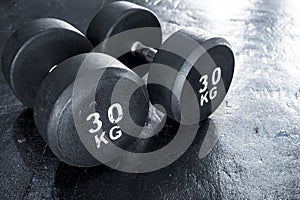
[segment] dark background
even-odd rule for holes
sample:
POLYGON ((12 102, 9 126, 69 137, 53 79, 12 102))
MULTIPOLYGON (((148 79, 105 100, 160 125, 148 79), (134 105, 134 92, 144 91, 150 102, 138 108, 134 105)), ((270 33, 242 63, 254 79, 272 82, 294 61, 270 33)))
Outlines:
MULTIPOLYGON (((212 0, 195 0, 191 1, 177 0, 133 1, 151 9, 160 17, 165 38, 183 26, 194 26, 226 38, 232 45, 236 58, 236 70, 231 89, 220 109, 207 121, 201 127, 194 143, 180 159, 168 167, 155 172, 144 174, 128 174, 116 171, 103 166, 90 169, 78 169, 59 162, 47 147, 37 132, 32 117, 32 112, 24 107, 13 95, 0 72, 0 199, 222 199, 300 199, 300 71, 300 4, 293 0, 282 1, 264 0, 251 0, 247 1, 233 0, 222 1, 212 0), (218 140, 213 148, 204 145, 203 138, 218 136, 218 140)), ((54 17, 64 19, 85 32, 89 22, 96 12, 105 4, 112 1, 80 0, 39 0, 1 0, 0 5, 0 49, 1 53, 7 39, 19 25, 30 20, 42 17, 54 17)))

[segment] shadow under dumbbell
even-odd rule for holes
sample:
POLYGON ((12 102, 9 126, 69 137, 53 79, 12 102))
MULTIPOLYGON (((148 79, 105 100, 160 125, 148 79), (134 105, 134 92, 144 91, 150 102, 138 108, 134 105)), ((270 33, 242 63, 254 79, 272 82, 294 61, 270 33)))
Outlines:
MULTIPOLYGON (((210 156, 203 159, 198 155, 202 150, 203 141, 207 141, 207 134, 211 134, 210 138, 216 138, 216 128, 213 120, 206 120, 201 124, 196 137, 190 148, 184 153, 182 157, 169 166, 160 170, 149 173, 141 174, 134 174, 126 173, 111 169, 103 165, 98 167, 90 168, 78 168, 69 166, 62 163, 58 166, 55 181, 56 193, 52 196, 57 196, 63 199, 150 199, 187 199, 192 198, 197 199, 206 195, 206 197, 212 196, 216 197, 216 187, 218 187, 217 168, 211 160, 210 156), (207 184, 211 184, 214 190, 207 189, 207 184)), ((166 135, 170 135, 169 139, 173 137, 172 133, 177 125, 169 121, 163 130, 166 135)), ((167 136, 161 136, 165 142, 169 140, 167 136)), ((160 138, 157 135, 157 145, 160 138)), ((155 145, 154 140, 150 145, 155 145)), ((218 150, 213 152, 218 154, 218 150)))
POLYGON ((33 115, 33 111, 30 109, 25 109, 18 117, 15 122, 13 127, 13 131, 11 131, 15 134, 13 136, 18 148, 22 158, 28 168, 32 168, 37 166, 41 161, 42 157, 48 157, 54 159, 56 159, 52 152, 48 149, 46 143, 38 132, 34 122, 33 115))

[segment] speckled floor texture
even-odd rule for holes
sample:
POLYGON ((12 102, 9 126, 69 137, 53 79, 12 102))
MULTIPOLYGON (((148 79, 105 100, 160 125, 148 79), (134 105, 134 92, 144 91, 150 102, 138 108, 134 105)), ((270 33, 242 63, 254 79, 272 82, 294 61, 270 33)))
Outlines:
MULTIPOLYGON (((164 0, 138 0, 134 2, 152 9, 160 18, 165 38, 183 26, 194 26, 225 38, 231 42, 236 58, 236 69, 232 86, 225 100, 216 113, 203 123, 193 144, 181 158, 166 168, 148 174, 129 174, 110 169, 104 166, 88 169, 80 169, 66 165, 58 161, 48 148, 37 131, 33 121, 32 111, 27 109, 16 99, 0 72, 0 199, 103 199, 107 200, 130 199, 175 199, 300 199, 300 38, 300 4, 293 0, 280 1, 266 0, 226 0, 164 0), (207 156, 201 156, 200 150, 207 133, 217 136, 218 140, 207 156)), ((54 17, 64 19, 85 32, 89 22, 96 12, 105 4, 112 1, 80 0, 38 0, 1 0, 0 5, 0 52, 11 33, 23 22, 42 17, 54 17)))

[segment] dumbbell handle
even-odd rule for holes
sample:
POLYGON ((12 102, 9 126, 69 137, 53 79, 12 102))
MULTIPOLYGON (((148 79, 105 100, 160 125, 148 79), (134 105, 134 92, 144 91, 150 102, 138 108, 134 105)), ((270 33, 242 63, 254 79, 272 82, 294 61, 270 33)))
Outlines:
POLYGON ((138 55, 146 60, 147 62, 152 63, 154 59, 154 58, 158 51, 155 49, 144 45, 140 42, 135 42, 132 46, 131 51, 133 55, 138 55))

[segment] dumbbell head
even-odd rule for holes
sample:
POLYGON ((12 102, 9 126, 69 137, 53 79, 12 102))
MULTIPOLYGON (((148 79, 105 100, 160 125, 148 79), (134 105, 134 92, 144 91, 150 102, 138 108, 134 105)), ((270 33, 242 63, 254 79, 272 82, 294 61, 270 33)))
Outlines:
POLYGON ((150 99, 153 104, 161 105, 170 117, 178 121, 188 123, 195 123, 205 119, 216 110, 223 100, 230 86, 234 71, 234 56, 229 44, 224 38, 212 37, 197 29, 182 29, 174 34, 166 40, 155 56, 149 72, 148 83, 148 88, 150 99))
POLYGON ((32 108, 34 104, 36 93, 42 81, 47 75, 52 67, 53 67, 62 61, 74 55, 91 51, 93 47, 85 36, 79 31, 71 25, 63 21, 57 19, 43 18, 31 22, 20 27, 9 39, 3 50, 2 59, 2 67, 4 76, 17 97, 26 105, 32 108))
POLYGON ((103 154, 114 159, 114 151, 105 148, 107 144, 102 141, 99 149, 97 149, 97 144, 94 137, 100 137, 104 131, 104 136, 108 142, 125 149, 135 142, 128 133, 138 135, 147 119, 149 106, 149 99, 146 87, 140 77, 130 70, 117 60, 108 55, 97 53, 91 53, 87 54, 82 54, 68 59, 61 63, 46 77, 38 91, 34 113, 35 122, 39 131, 47 142, 50 148, 60 160, 71 165, 83 167, 99 165, 99 161, 94 158, 86 148, 89 147, 99 152, 104 150, 103 154), (123 135, 115 141, 108 135, 113 132, 113 137, 117 137, 121 130, 123 135), (85 69, 83 73, 77 71, 81 69, 85 69), (99 126, 101 120, 101 130, 99 126), (118 105, 113 108, 112 105, 118 105))
POLYGON ((131 49, 135 42, 139 41, 145 45, 155 47, 159 47, 162 42, 162 35, 161 26, 155 14, 148 9, 132 3, 124 1, 117 1, 104 6, 92 20, 89 26, 86 34, 94 46, 101 45, 94 50, 105 53, 117 58, 127 66, 131 68, 142 64, 146 63, 145 59, 138 56, 134 56, 131 51, 131 49), (119 52, 125 52, 125 54, 121 56, 119 52), (123 33, 120 36, 119 33, 123 33))

